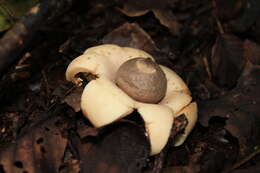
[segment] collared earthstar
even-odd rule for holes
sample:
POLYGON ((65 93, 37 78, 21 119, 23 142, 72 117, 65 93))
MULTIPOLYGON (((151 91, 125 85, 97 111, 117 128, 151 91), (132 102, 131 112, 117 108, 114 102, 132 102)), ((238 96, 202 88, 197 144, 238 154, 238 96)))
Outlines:
POLYGON ((151 149, 150 155, 158 154, 166 145, 171 132, 172 125, 175 117, 184 114, 188 120, 188 124, 183 133, 176 136, 174 140, 174 145, 177 146, 181 145, 185 140, 193 128, 197 120, 197 106, 196 102, 192 102, 191 94, 185 82, 171 69, 162 65, 159 65, 166 78, 166 89, 164 97, 157 103, 150 103, 138 101, 130 96, 116 84, 116 80, 117 72, 121 65, 130 60, 141 57, 150 59, 154 61, 154 57, 143 51, 138 49, 127 47, 122 47, 110 44, 106 44, 89 48, 80 56, 74 59, 69 65, 66 72, 66 79, 78 85, 81 85, 82 79, 76 74, 83 73, 88 73, 97 77, 90 81, 84 88, 81 98, 81 109, 83 113, 95 127, 101 127, 112 123, 129 115, 135 110, 136 110, 144 120, 146 132, 150 141, 151 149))

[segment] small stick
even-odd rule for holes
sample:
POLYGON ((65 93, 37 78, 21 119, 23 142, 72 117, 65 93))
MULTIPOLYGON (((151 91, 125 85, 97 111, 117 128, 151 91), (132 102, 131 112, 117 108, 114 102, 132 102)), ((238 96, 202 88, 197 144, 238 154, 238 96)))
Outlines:
MULTIPOLYGON (((218 29, 220 34, 224 34, 225 33, 222 25, 220 21, 217 16, 213 14, 214 17, 216 21, 218 29)), ((212 2, 213 7, 216 8, 216 1, 214 0, 212 2)))
POLYGON ((64 13, 68 8, 72 6, 73 0, 43 0, 35 6, 19 21, 1 38, 0 43, 0 77, 16 62, 18 61, 22 54, 26 49, 33 39, 38 30, 43 26, 52 20, 64 13))
POLYGON ((205 66, 207 74, 208 74, 210 80, 212 80, 212 76, 209 65, 207 57, 203 57, 203 62, 205 66))
POLYGON ((224 173, 228 173, 238 168, 242 165, 246 163, 247 162, 260 153, 260 149, 258 149, 252 153, 251 154, 247 156, 243 159, 240 161, 239 161, 236 163, 229 169, 223 172, 224 173))

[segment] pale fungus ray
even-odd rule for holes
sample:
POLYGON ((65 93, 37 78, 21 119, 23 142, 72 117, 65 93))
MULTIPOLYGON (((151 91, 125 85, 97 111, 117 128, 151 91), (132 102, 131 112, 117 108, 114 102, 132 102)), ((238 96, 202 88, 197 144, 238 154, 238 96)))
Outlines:
POLYGON ((165 146, 169 138, 174 118, 182 114, 186 116, 188 120, 188 124, 183 134, 178 135, 174 140, 175 145, 181 145, 185 140, 197 121, 197 105, 192 100, 191 94, 185 82, 173 71, 167 67, 157 64, 152 56, 142 50, 109 44, 88 48, 83 54, 72 61, 68 67, 66 73, 66 79, 80 85, 82 80, 77 73, 88 73, 97 77, 92 80, 86 85, 81 97, 81 109, 83 113, 95 127, 101 127, 110 124, 130 114, 136 109, 144 121, 147 135, 151 146, 151 155, 158 154, 165 146))

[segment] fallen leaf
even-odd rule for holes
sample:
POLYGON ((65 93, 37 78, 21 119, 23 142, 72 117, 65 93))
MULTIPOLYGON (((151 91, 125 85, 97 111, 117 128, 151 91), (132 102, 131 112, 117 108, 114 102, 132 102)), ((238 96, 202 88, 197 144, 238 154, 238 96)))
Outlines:
POLYGON ((171 10, 154 10, 156 9, 152 10, 155 16, 160 22, 163 25, 168 28, 173 35, 179 35, 181 29, 181 25, 177 20, 177 18, 176 18, 171 10))
POLYGON ((125 15, 131 17, 136 17, 141 16, 146 14, 151 10, 145 9, 141 9, 143 8, 139 9, 131 6, 124 6, 124 8, 119 8, 117 9, 125 15))
POLYGON ((225 127, 232 135, 238 139, 240 147, 240 156, 244 156, 252 152, 255 145, 259 145, 260 135, 260 117, 259 115, 260 109, 259 105, 260 101, 260 89, 259 91, 260 83, 260 68, 252 65, 248 64, 245 69, 244 73, 240 78, 238 84, 235 89, 230 92, 222 97, 218 99, 200 102, 199 105, 199 115, 199 121, 202 125, 207 126, 209 122, 212 117, 222 117, 226 119, 226 123, 225 127))
POLYGON ((86 137, 93 136, 91 137, 95 136, 98 136, 99 132, 100 131, 96 128, 91 126, 86 125, 83 121, 78 121, 77 124, 77 132, 80 138, 82 139, 86 137))
POLYGON ((227 1, 223 0, 215 0, 216 4, 216 13, 219 19, 225 20, 229 20, 238 16, 242 10, 244 8, 245 4, 243 0, 231 0, 227 1))
POLYGON ((260 1, 258 0, 247 0, 245 4, 245 9, 244 7, 243 13, 241 16, 234 20, 229 23, 231 24, 229 24, 233 32, 239 32, 239 33, 247 31, 255 22, 259 16, 260 8, 260 1))
POLYGON ((123 1, 123 8, 122 8, 125 14, 131 17, 134 16, 138 16, 143 15, 141 11, 144 13, 145 10, 159 9, 163 9, 170 8, 175 6, 176 2, 180 1, 178 0, 166 0, 162 1, 152 0, 138 0, 140 1, 132 0, 126 0, 128 1, 123 1), (139 13, 140 15, 137 14, 139 13))
POLYGON ((5 173, 40 173, 49 172, 58 173, 62 160, 67 143, 67 139, 63 138, 59 129, 54 123, 59 120, 59 116, 55 118, 52 118, 39 126, 39 127, 34 128, 28 133, 16 142, 8 146, 0 152, 0 172, 1 168, 5 173))
POLYGON ((193 166, 174 167, 165 168, 162 173, 198 173, 199 171, 199 169, 197 165, 193 165, 193 166))
POLYGON ((138 24, 134 23, 126 23, 115 29, 104 37, 102 41, 105 44, 116 44, 120 46, 122 46, 131 47, 143 50, 149 53, 150 54, 155 58, 156 62, 163 65, 169 66, 173 63, 169 60, 169 56, 163 52, 159 49, 158 49, 156 45, 148 33, 145 32, 138 24))
POLYGON ((143 50, 149 53, 151 53, 155 50, 157 50, 157 49, 154 42, 151 38, 138 24, 134 23, 126 23, 115 29, 104 37, 102 41, 105 44, 116 44, 120 46, 124 46, 136 48, 143 50))
POLYGON ((95 138, 92 138, 84 142, 78 144, 78 146, 73 146, 77 149, 81 159, 81 169, 82 173, 87 173, 91 172, 100 173, 137 173, 141 173, 142 168, 146 165, 146 160, 149 156, 149 144, 145 134, 144 130, 138 126, 132 123, 126 122, 120 122, 104 128, 102 131, 101 135, 95 138))
POLYGON ((80 103, 81 101, 81 96, 84 88, 82 87, 78 87, 74 89, 73 90, 73 91, 68 94, 65 98, 64 100, 67 104, 73 108, 75 112, 79 112, 81 109, 80 103))
POLYGON ((245 55, 244 55, 251 63, 256 65, 260 65, 260 46, 254 42, 249 40, 248 40, 244 41, 244 43, 245 55))
POLYGON ((244 54, 243 43, 239 38, 233 35, 225 34, 223 34, 218 37, 214 46, 213 45, 211 60, 211 67, 213 76, 218 84, 224 87, 231 88, 235 86, 240 75, 241 74, 246 62, 246 60, 243 55, 244 54))
POLYGON ((180 31, 181 27, 181 25, 177 20, 177 19, 174 15, 171 8, 169 7, 174 7, 177 0, 175 1, 151 1, 143 0, 141 1, 128 1, 125 3, 123 8, 119 8, 119 11, 126 15, 130 17, 136 17, 144 15, 151 11, 154 15, 160 22, 163 25, 168 28, 173 35, 178 35, 180 31))

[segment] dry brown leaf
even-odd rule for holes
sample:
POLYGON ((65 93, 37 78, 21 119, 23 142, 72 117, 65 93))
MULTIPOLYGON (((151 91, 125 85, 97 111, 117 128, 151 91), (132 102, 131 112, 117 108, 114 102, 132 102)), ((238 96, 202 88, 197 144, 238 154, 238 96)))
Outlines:
POLYGON ((147 32, 146 32, 136 23, 125 23, 112 31, 105 36, 102 41, 105 44, 116 44, 122 46, 131 47, 143 50, 147 52, 153 56, 157 62, 158 63, 163 65, 170 66, 172 63, 169 58, 168 55, 163 52, 159 49, 157 47, 155 43, 147 32))
POLYGON ((218 99, 201 102, 199 105, 200 109, 200 113, 199 120, 203 125, 208 126, 209 120, 213 117, 222 117, 227 119, 225 128, 234 136, 238 138, 240 146, 240 155, 243 156, 253 151, 253 147, 256 145, 259 145, 260 135, 260 127, 259 125, 260 119, 259 115, 260 109, 259 105, 260 101, 260 89, 259 91, 260 83, 260 68, 252 65, 248 65, 242 76, 239 80, 238 84, 236 88, 226 95, 218 99))
POLYGON ((244 55, 251 63, 256 65, 260 65, 260 46, 254 42, 249 40, 245 40, 247 41, 244 41, 244 45, 245 53, 244 55))
POLYGON ((199 168, 198 165, 189 165, 191 166, 176 167, 171 167, 163 169, 163 172, 161 173, 197 173, 199 172, 199 168))
POLYGON ((181 27, 181 25, 177 20, 169 6, 174 6, 174 1, 168 1, 170 2, 164 1, 152 1, 142 0, 145 2, 143 3, 137 1, 135 2, 132 1, 124 3, 124 7, 122 8, 118 8, 119 11, 126 15, 130 17, 136 17, 144 15, 151 11, 152 12, 153 12, 155 17, 158 19, 161 24, 168 28, 173 35, 178 35, 180 31, 181 27))
POLYGON ((126 15, 129 15, 131 17, 130 15, 136 13, 134 16, 140 16, 136 14, 139 13, 142 11, 156 9, 160 9, 165 10, 167 8, 171 8, 176 6, 176 2, 180 1, 178 0, 165 0, 161 1, 155 0, 138 0, 140 1, 132 0, 125 0, 127 1, 123 1, 123 8, 125 13, 126 11, 126 15))
POLYGON ((70 93, 66 96, 64 100, 67 104, 73 108, 75 112, 79 112, 81 109, 80 104, 81 100, 81 96, 84 88, 82 87, 78 87, 76 88, 70 93))
POLYGON ((90 139, 84 142, 86 143, 77 144, 80 146, 75 146, 77 149, 81 159, 81 171, 88 173, 123 173, 134 173, 141 172, 141 170, 144 166, 149 155, 149 144, 143 129, 136 125, 132 123, 126 122, 121 122, 112 125, 101 130, 104 132, 102 134, 92 140, 90 139))
POLYGON ((105 44, 116 44, 120 46, 124 46, 131 47, 143 50, 149 53, 151 53, 158 49, 155 45, 154 41, 151 38, 138 24, 134 23, 126 23, 115 29, 104 37, 102 41, 105 44))
POLYGON ((141 9, 133 8, 130 6, 126 6, 123 8, 118 8, 118 10, 127 16, 132 17, 136 17, 141 16, 146 14, 151 10, 145 9, 141 9))
MULTIPOLYGON (((198 165, 190 165, 186 166, 179 166, 169 167, 162 169, 162 173, 198 173, 200 169, 198 165)), ((144 173, 154 173, 154 171, 150 170, 148 171, 144 171, 144 173)))
POLYGON ((232 30, 232 31, 236 33, 240 33, 248 31, 253 25, 259 17, 260 7, 260 1, 258 0, 246 0, 244 4, 244 7, 241 15, 235 19, 231 21, 230 20, 229 26, 232 30))
POLYGON ((60 167, 62 162, 62 160, 67 143, 67 139, 63 138, 58 128, 54 123, 60 119, 54 118, 38 127, 33 129, 27 134, 15 143, 10 145, 1 151, 0 156, 0 165, 4 172, 7 173, 42 173, 49 172, 58 173, 60 167))
POLYGON ((88 126, 84 123, 81 121, 80 120, 77 124, 77 132, 80 138, 82 139, 86 137, 93 136, 91 137, 98 136, 99 130, 96 128, 88 126))
POLYGON ((177 20, 175 16, 174 15, 171 10, 152 10, 155 16, 160 22, 163 25, 168 28, 173 35, 178 35, 180 33, 181 25, 177 20))
POLYGON ((243 43, 239 38, 233 35, 225 34, 223 34, 218 37, 214 46, 212 50, 211 63, 211 67, 213 76, 216 80, 217 83, 224 87, 231 88, 235 86, 240 75, 241 74, 246 62, 246 60, 243 55, 244 54, 243 43))
POLYGON ((215 0, 216 4, 216 13, 219 18, 223 20, 229 20, 233 18, 237 17, 242 10, 245 4, 245 1, 243 0, 228 0, 230 1, 222 0, 215 0))

